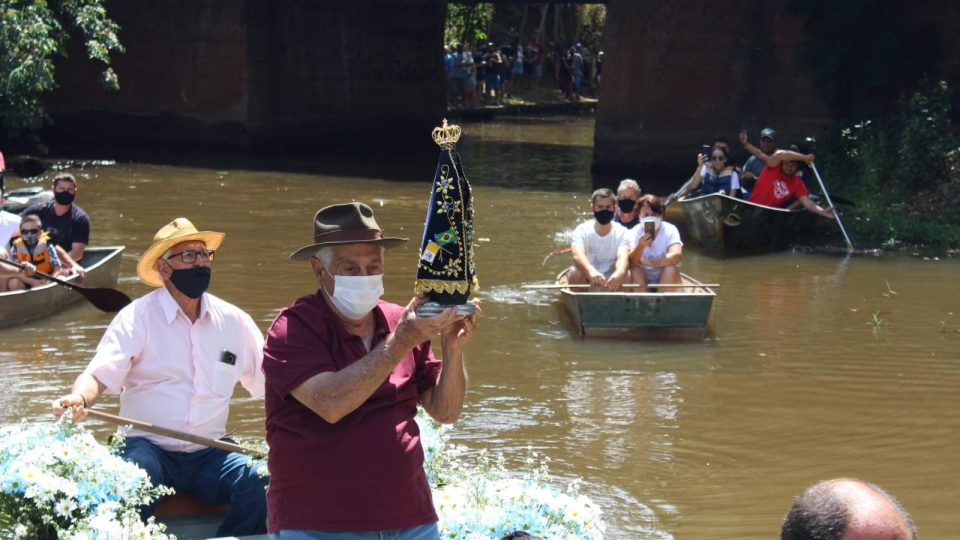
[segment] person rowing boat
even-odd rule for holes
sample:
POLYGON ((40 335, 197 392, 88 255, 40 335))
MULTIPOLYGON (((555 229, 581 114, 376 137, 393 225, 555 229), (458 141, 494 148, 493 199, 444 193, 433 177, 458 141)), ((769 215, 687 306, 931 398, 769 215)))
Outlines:
MULTIPOLYGON (((159 230, 152 245, 142 254, 136 269, 141 282, 157 289, 127 305, 111 322, 86 370, 75 380, 71 392, 52 402, 57 416, 72 408, 74 421, 82 420, 104 393, 120 394, 120 415, 213 439, 225 437, 230 398, 238 381, 255 397, 264 397, 264 377, 261 371, 263 336, 250 316, 238 308, 206 292, 210 281, 212 260, 223 239, 224 233, 198 230, 188 219, 179 217, 159 230)), ((163 485, 191 494, 205 502, 231 505, 216 536, 238 536, 264 533, 266 529, 265 477, 259 474, 260 466, 249 466, 249 458, 241 454, 132 430, 126 440, 123 457, 145 469, 154 485, 163 485)), ((145 518, 153 513, 154 505, 142 509, 145 518)))

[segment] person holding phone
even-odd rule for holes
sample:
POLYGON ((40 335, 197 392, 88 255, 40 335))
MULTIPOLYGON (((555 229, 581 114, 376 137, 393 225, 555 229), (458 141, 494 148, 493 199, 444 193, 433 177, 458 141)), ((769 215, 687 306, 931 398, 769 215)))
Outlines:
POLYGON ((738 172, 729 162, 729 156, 727 150, 722 146, 718 145, 711 148, 704 146, 705 151, 698 156, 697 168, 689 180, 676 196, 679 198, 691 193, 702 195, 721 192, 737 198, 741 192, 738 172))
MULTIPOLYGON (((640 218, 641 226, 635 229, 636 236, 633 242, 629 257, 630 273, 634 282, 643 285, 633 291, 646 292, 649 286, 660 284, 682 284, 679 268, 682 257, 682 243, 678 229, 672 224, 663 220, 664 205, 660 198, 648 193, 640 198, 640 218)), ((680 292, 677 290, 671 289, 664 292, 680 292)))

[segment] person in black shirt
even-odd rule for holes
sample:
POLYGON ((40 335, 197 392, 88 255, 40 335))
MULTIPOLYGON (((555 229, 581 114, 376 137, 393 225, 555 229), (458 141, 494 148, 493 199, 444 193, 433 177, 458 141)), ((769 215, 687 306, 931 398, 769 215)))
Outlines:
POLYGON ((53 179, 53 188, 55 200, 51 202, 33 204, 24 211, 23 215, 35 214, 40 217, 44 231, 48 232, 51 239, 70 257, 62 262, 65 269, 74 261, 81 261, 89 241, 90 224, 88 216, 84 210, 74 204, 77 188, 77 182, 74 176, 68 173, 59 173, 53 179))

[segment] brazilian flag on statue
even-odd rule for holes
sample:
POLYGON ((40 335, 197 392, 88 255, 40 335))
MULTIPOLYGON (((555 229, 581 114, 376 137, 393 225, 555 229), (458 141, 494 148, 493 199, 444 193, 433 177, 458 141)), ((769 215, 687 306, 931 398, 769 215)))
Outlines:
POLYGON ((417 276, 414 291, 416 295, 427 297, 435 312, 450 306, 471 306, 467 301, 478 289, 478 284, 473 252, 474 238, 474 214, 471 188, 464 174, 459 156, 455 147, 461 133, 459 126, 449 125, 444 119, 443 126, 433 130, 433 139, 441 148, 436 171, 432 182, 423 235, 420 246, 417 276))

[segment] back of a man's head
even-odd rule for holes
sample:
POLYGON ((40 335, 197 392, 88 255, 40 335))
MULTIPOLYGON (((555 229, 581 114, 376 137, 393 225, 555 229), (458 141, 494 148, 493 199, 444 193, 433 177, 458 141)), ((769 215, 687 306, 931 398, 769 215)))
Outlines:
POLYGON ((785 517, 781 531, 781 540, 916 540, 916 529, 909 515, 897 500, 877 485, 854 479, 842 478, 821 482, 809 488, 798 496, 785 517))

